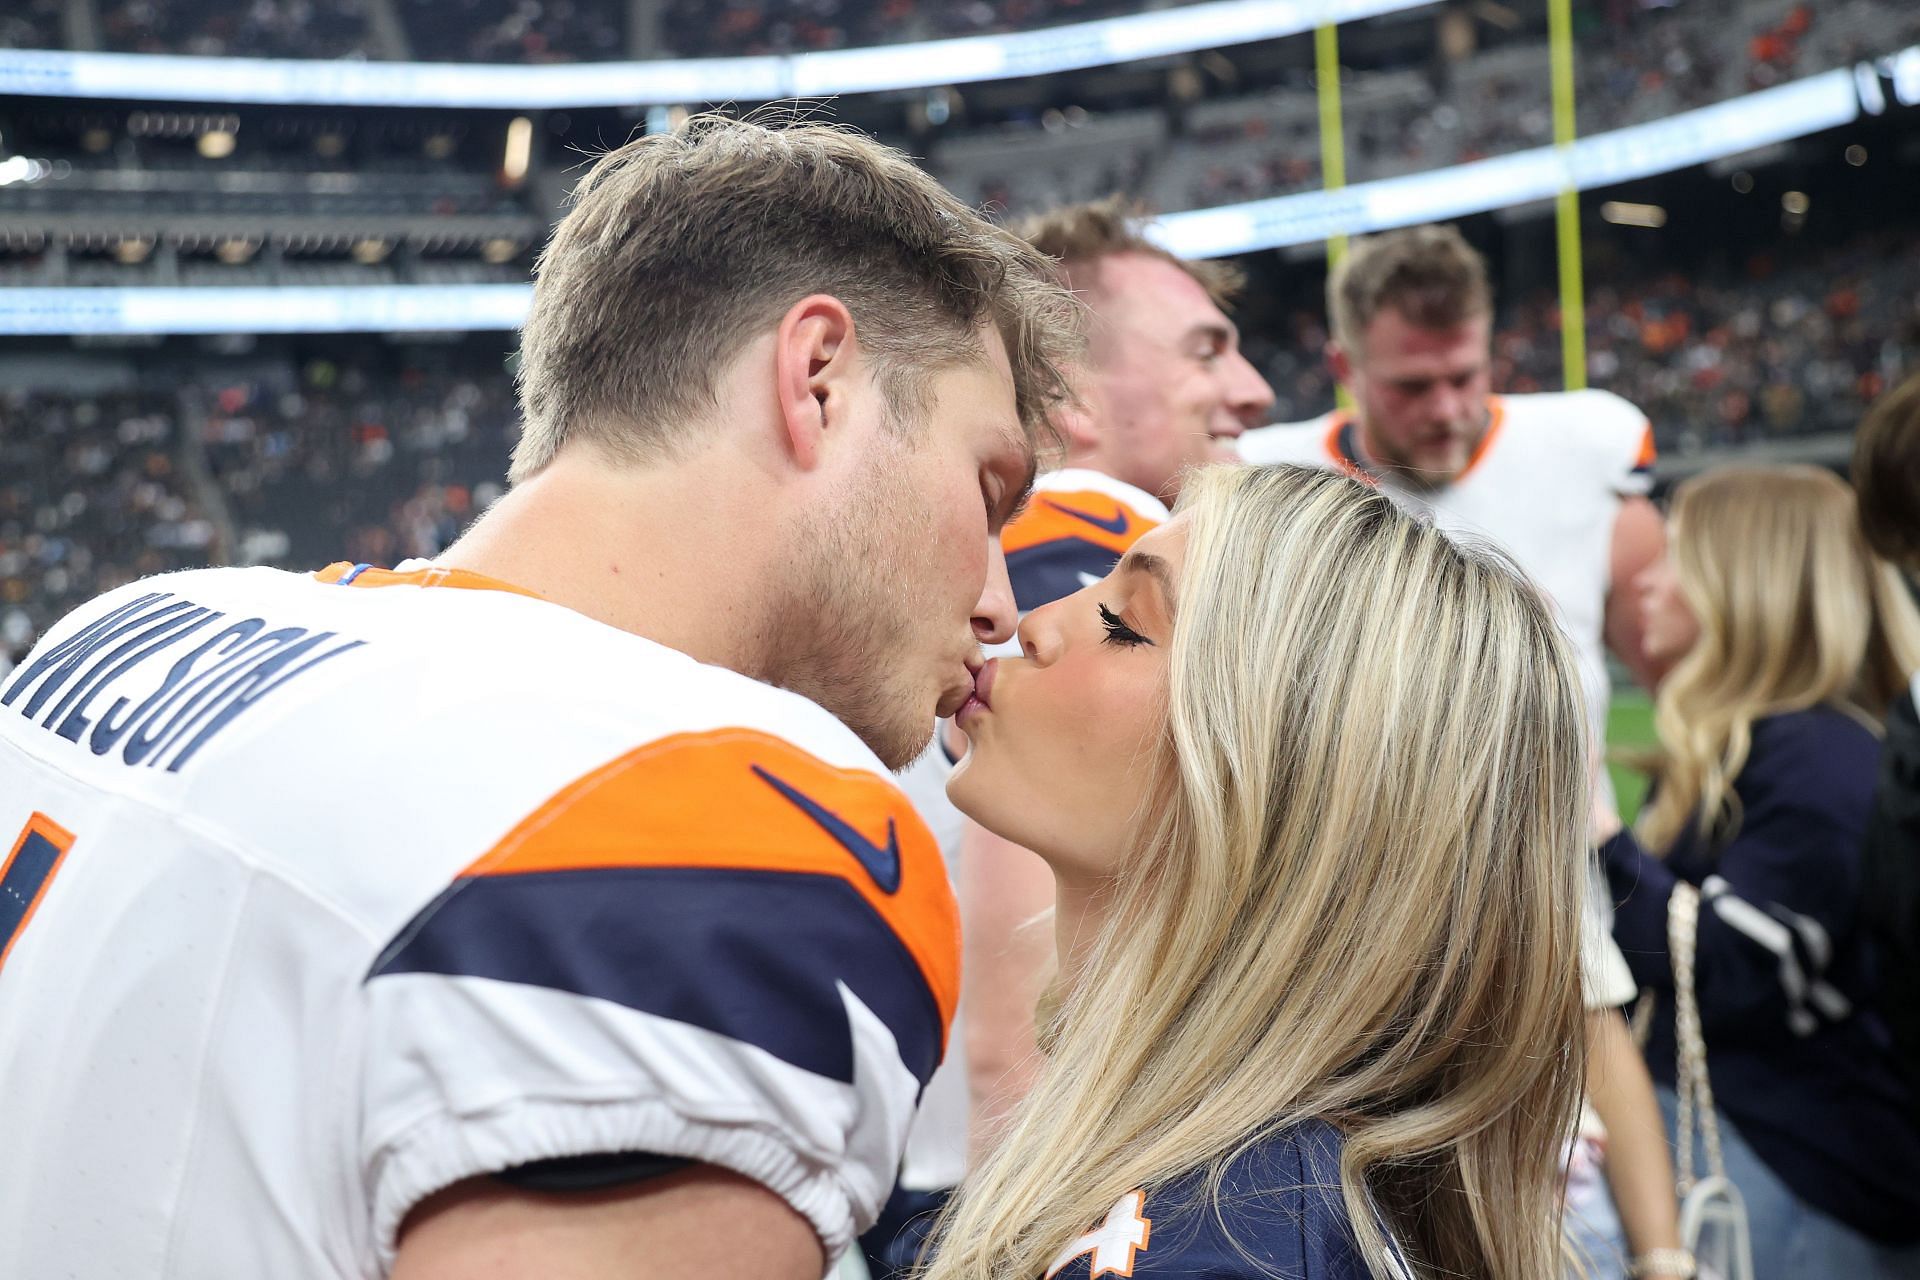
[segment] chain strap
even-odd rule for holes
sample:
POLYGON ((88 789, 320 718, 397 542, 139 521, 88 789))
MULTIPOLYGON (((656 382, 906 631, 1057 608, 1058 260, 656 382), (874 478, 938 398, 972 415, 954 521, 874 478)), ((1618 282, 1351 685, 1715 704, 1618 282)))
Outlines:
POLYGON ((1695 965, 1699 892, 1693 885, 1680 881, 1675 887, 1669 902, 1668 933, 1675 983, 1675 1025, 1677 1052, 1677 1130, 1678 1156, 1677 1189, 1683 1198, 1694 1186, 1693 1137, 1696 1121, 1702 1137, 1709 1175, 1725 1178, 1725 1168, 1697 1003, 1695 965))

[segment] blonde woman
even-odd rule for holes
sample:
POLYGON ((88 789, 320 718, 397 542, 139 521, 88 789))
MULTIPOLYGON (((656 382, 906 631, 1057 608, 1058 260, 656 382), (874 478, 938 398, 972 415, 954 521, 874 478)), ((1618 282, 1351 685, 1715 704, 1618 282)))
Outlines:
POLYGON ((1109 577, 1024 619, 1021 657, 987 664, 959 721, 971 744, 949 792, 970 817, 1043 855, 1056 878, 1058 971, 1041 1036, 1047 1061, 1031 1094, 942 1222, 925 1273, 929 1280, 1086 1280, 1100 1276, 1474 1277, 1535 1280, 1558 1273, 1557 1180, 1580 1089, 1582 1012, 1577 958, 1587 773, 1580 675, 1542 599, 1493 555, 1463 550, 1368 486, 1336 474, 1285 467, 1221 467, 1189 479, 1174 520, 1141 538, 1109 577))
POLYGON ((1673 1085, 1672 965, 1666 945, 1667 900, 1677 879, 1699 885, 1703 899, 1697 937, 1697 987, 1713 1089, 1722 1114, 1728 1171, 1749 1205, 1759 1279, 1920 1277, 1920 1139, 1907 1089, 1894 1070, 1873 982, 1874 955, 1862 924, 1861 849, 1881 748, 1881 715, 1920 665, 1920 619, 1891 567, 1869 552, 1857 528, 1853 494, 1840 479, 1811 467, 1739 467, 1713 472, 1682 485, 1673 504, 1669 558, 1643 574, 1639 585, 1649 654, 1672 667, 1656 698, 1656 726, 1666 758, 1637 834, 1622 832, 1604 846, 1617 909, 1614 932, 1640 984, 1660 997, 1648 1062, 1657 1082, 1673 1085))

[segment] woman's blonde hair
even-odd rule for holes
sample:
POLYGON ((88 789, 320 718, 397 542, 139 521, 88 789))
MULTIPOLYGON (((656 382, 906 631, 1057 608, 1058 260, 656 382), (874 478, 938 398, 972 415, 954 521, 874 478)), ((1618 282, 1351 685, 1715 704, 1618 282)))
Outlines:
POLYGON ((1576 940, 1587 793, 1585 714, 1577 669, 1545 603, 1500 559, 1458 547, 1368 487, 1342 476, 1290 467, 1216 467, 1189 478, 1180 505, 1189 529, 1170 650, 1168 703, 1154 791, 1139 802, 1139 836, 1114 880, 1104 929, 1042 1035, 1050 1061, 998 1147, 963 1187, 935 1242, 929 1280, 1032 1280, 1125 1194, 1205 1166, 1211 1196, 1233 1156, 1278 1129, 1317 1116, 1345 1132, 1340 1187, 1361 1249, 1376 1276, 1397 1275, 1392 1249, 1401 1248, 1417 1274, 1536 1280, 1557 1272, 1557 1174, 1584 1070, 1576 940))
POLYGON ((1657 850, 1669 847, 1692 822, 1701 838, 1723 841, 1737 831, 1740 815, 1732 784, 1746 763, 1754 721, 1763 717, 1825 705, 1844 710, 1878 732, 1886 709, 1920 664, 1920 619, 1894 568, 1871 553, 1858 527, 1854 495, 1840 478, 1818 468, 1802 466, 1735 466, 1715 470, 1682 484, 1673 499, 1670 535, 1680 589, 1700 627, 1699 639, 1663 681, 1656 700, 1655 727, 1663 750, 1657 794, 1638 822, 1640 837, 1657 850))

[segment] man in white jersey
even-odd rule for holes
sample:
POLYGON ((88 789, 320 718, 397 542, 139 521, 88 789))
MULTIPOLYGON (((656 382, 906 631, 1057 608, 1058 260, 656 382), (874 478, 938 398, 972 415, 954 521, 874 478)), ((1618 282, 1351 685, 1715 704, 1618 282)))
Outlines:
POLYGON ((1069 300, 1028 245, 980 220, 902 156, 843 131, 710 120, 624 146, 595 165, 542 258, 520 371, 525 424, 507 495, 436 564, 400 573, 344 563, 316 574, 208 569, 142 581, 92 601, 55 627, 0 690, 0 1080, 8 1158, 0 1186, 0 1276, 283 1280, 708 1276, 816 1280, 876 1215, 894 1179, 915 1100, 940 1058, 958 992, 957 909, 934 842, 885 773, 918 755, 933 720, 969 697, 980 645, 1009 637, 1015 616, 995 535, 1021 498, 1076 330, 1069 300))
MULTIPOLYGON (((1642 652, 1634 579, 1664 552, 1664 525, 1647 495, 1655 453, 1651 425, 1642 411, 1608 391, 1495 396, 1490 389, 1492 300, 1484 262, 1453 227, 1418 227, 1358 240, 1328 278, 1329 365, 1356 405, 1307 422, 1249 431, 1239 442, 1246 461, 1339 468, 1366 480, 1452 534, 1490 540, 1510 553, 1554 604, 1580 660, 1597 751, 1603 739, 1611 687, 1604 653, 1609 649, 1649 688, 1653 680, 1642 652)), ((1641 1252, 1677 1247, 1670 1169, 1649 1079, 1615 1008, 1634 994, 1606 926, 1608 912, 1598 896, 1582 942, 1590 1021, 1589 1094, 1611 1138, 1608 1176, 1631 1247, 1641 1252)))
POLYGON ((1490 389, 1492 302, 1483 260, 1452 227, 1418 227, 1359 240, 1328 279, 1329 364, 1356 406, 1301 423, 1269 427, 1242 437, 1239 452, 1248 461, 1339 468, 1359 475, 1449 532, 1489 538, 1511 553, 1554 603, 1577 649, 1596 729, 1603 728, 1610 692, 1604 653, 1609 649, 1637 676, 1646 676, 1632 579, 1665 550, 1662 519, 1647 497, 1655 455, 1651 425, 1643 412, 1609 391, 1494 396, 1490 389))
MULTIPOLYGON (((1089 350, 1074 382, 1079 402, 1055 417, 1068 444, 1063 467, 1039 477, 1032 500, 1002 535, 1016 603, 1022 613, 1072 594, 1106 575, 1137 537, 1165 518, 1187 468, 1232 458, 1235 437, 1264 420, 1274 400, 1270 388, 1239 351, 1237 329, 1225 311, 1239 285, 1239 275, 1223 264, 1180 261, 1144 238, 1136 211, 1118 198, 1062 208, 1029 221, 1019 229, 1037 249, 1058 261, 1064 280, 1089 309, 1089 350)), ((1054 944, 1050 930, 1021 928, 1053 903, 1053 877, 1039 857, 969 822, 962 822, 958 876, 963 912, 968 996, 961 1024, 973 1102, 972 1141, 986 1141, 1012 1104, 1024 1095, 1034 1067, 1034 1007, 1054 944)), ((943 794, 913 790, 924 813, 950 807, 943 794)))

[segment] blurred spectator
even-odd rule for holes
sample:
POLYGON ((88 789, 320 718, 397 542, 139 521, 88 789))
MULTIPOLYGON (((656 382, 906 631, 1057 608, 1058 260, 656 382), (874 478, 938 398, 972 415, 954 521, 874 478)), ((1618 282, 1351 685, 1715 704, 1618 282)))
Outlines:
POLYGON ((408 557, 436 555, 499 492, 518 427, 512 382, 503 370, 458 375, 408 368, 377 381, 355 366, 316 359, 296 378, 266 379, 205 388, 211 401, 200 431, 212 475, 228 500, 239 536, 238 559, 309 568, 342 559, 388 566, 408 557))
MULTIPOLYGON (((1774 271, 1767 255, 1757 256, 1740 280, 1717 280, 1679 271, 1595 289, 1589 298, 1587 326, 1590 380, 1633 400, 1652 416, 1664 449, 1687 452, 1815 431, 1850 431, 1897 367, 1899 343, 1920 318, 1920 238, 1899 233, 1860 239, 1845 249, 1819 255, 1790 271, 1774 271)), ((1515 309, 1496 344, 1496 383, 1516 392, 1559 386, 1561 380, 1557 308, 1543 294, 1515 309)))
POLYGON ((1668 949, 1669 898, 1683 884, 1700 892, 1695 962, 1699 1015, 1729 1177, 1746 1201, 1757 1280, 1832 1277, 1895 1280, 1920 1270, 1920 1119, 1890 1050, 1877 951, 1863 922, 1862 844, 1872 806, 1886 711, 1920 666, 1920 615, 1892 567, 1869 553, 1858 533, 1853 493, 1832 473, 1809 467, 1728 467, 1686 481, 1674 498, 1671 555, 1638 580, 1649 657, 1672 666, 1657 692, 1656 721, 1664 753, 1655 790, 1635 832, 1616 832, 1602 848, 1617 911, 1613 931, 1640 987, 1657 993, 1648 1067, 1670 1091, 1675 1083, 1674 971, 1668 949))
POLYGON ((168 398, 137 394, 79 395, 0 392, 0 668, 10 667, 46 626, 74 606, 106 590, 145 575, 206 563, 217 554, 214 526, 194 500, 177 467, 179 432, 168 398))
POLYGON ((41 49, 58 48, 63 42, 62 10, 66 7, 62 0, 10 0, 5 10, 0 12, 0 48, 41 49))
POLYGON ((693 0, 668 0, 663 26, 671 53, 683 57, 783 54, 920 40, 1021 31, 1171 6, 1137 0, 955 0, 951 3, 928 4, 905 0, 693 0))
POLYGON ((363 0, 244 0, 232 4, 208 0, 101 0, 100 27, 104 48, 118 52, 309 58, 367 58, 369 37, 363 0))
MULTIPOLYGON (((1896 1058, 1914 1100, 1916 1122, 1920 1120, 1920 708, 1920 672, 1888 711, 1882 766, 1864 857, 1866 919, 1881 953, 1880 973, 1896 1058)), ((1875 550, 1913 575, 1920 575, 1920 374, 1915 374, 1877 402, 1859 428, 1851 470, 1857 493, 1863 535, 1875 550)))
MULTIPOLYGON (((1785 11, 1724 0, 1693 0, 1666 9, 1627 4, 1588 7, 1576 65, 1578 128, 1585 135, 1646 122, 1905 47, 1920 40, 1920 8, 1900 0, 1843 0, 1820 11, 1803 3, 1785 11)), ((1415 108, 1391 96, 1371 105, 1349 84, 1345 114, 1348 180, 1359 182, 1462 163, 1552 143, 1551 84, 1546 43, 1536 38, 1486 49, 1438 75, 1428 102, 1415 108)), ((1312 189, 1320 184, 1316 137, 1292 131, 1273 134, 1265 149, 1240 147, 1231 163, 1210 163, 1181 188, 1149 193, 1160 208, 1203 207, 1312 189)), ((1234 127, 1217 124, 1194 140, 1214 145, 1236 138, 1256 142, 1278 116, 1312 120, 1313 86, 1302 83, 1248 102, 1247 115, 1234 127)))
POLYGON ((403 0, 400 11, 416 58, 431 61, 549 63, 616 60, 626 56, 623 16, 627 7, 623 0, 403 0))

